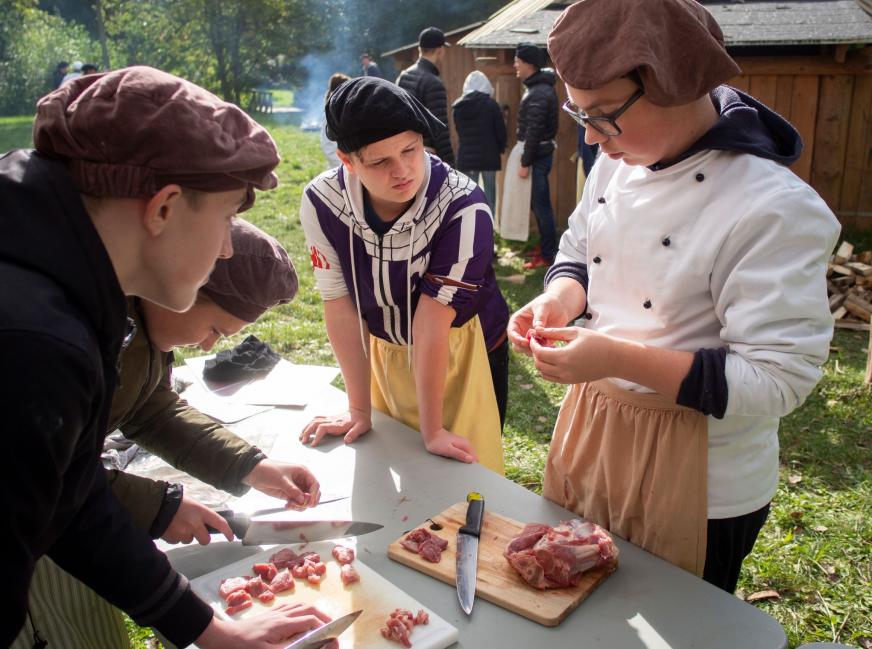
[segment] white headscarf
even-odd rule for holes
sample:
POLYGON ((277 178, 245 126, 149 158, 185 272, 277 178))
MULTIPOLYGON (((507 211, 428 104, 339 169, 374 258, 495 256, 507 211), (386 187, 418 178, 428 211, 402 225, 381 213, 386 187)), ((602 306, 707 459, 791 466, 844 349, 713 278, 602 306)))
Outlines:
POLYGON ((470 73, 465 79, 463 87, 463 93, 464 95, 474 91, 478 91, 493 96, 493 87, 485 74, 477 70, 470 73))

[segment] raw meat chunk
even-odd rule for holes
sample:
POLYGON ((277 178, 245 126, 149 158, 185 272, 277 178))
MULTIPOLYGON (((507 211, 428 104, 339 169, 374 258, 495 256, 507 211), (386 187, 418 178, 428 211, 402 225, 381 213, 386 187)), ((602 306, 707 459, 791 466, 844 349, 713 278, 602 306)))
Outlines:
POLYGON ((279 571, 273 563, 259 563, 253 565, 253 571, 256 575, 261 577, 266 583, 270 583, 279 571))
POLYGON ((348 585, 352 583, 361 581, 359 575, 354 567, 350 564, 342 564, 340 571, 340 577, 344 585, 348 585))
POLYGON ((269 590, 267 584, 265 584, 260 576, 256 576, 248 581, 245 587, 246 591, 253 596, 258 596, 264 592, 269 590))
POLYGON ((309 573, 308 568, 308 564, 303 563, 298 565, 294 565, 291 569, 292 577, 299 578, 306 578, 309 573))
POLYGON ((354 560, 355 556, 354 549, 338 545, 337 545, 332 549, 332 553, 335 559, 341 564, 350 564, 354 560))
POLYGON ((267 590, 257 596, 259 601, 265 604, 272 602, 275 598, 275 594, 270 590, 267 590))
POLYGON ((274 564, 277 570, 290 567, 298 561, 299 557, 296 553, 288 548, 283 548, 270 557, 270 562, 274 564))
POLYGON ((400 543, 406 549, 414 553, 419 553, 424 559, 437 564, 441 559, 441 554, 448 546, 448 541, 437 536, 422 528, 417 528, 408 534, 400 543))
POLYGON ((219 588, 219 593, 222 598, 227 599, 229 595, 237 591, 244 590, 249 580, 249 577, 235 577, 222 580, 221 584, 219 588))
POLYGON ((597 568, 604 568, 612 572, 617 566, 618 550, 609 534, 601 527, 589 521, 577 519, 562 522, 554 528, 541 524, 529 524, 507 545, 504 555, 515 570, 532 586, 541 589, 577 586, 586 571, 597 568))
POLYGON ((319 585, 321 582, 321 576, 313 573, 314 574, 308 574, 306 578, 309 583, 315 585, 319 585))
POLYGON ((226 599, 227 607, 225 610, 228 615, 232 615, 251 606, 252 604, 251 596, 245 590, 238 590, 230 594, 226 599))
POLYGON ((410 634, 415 625, 420 624, 428 624, 429 620, 428 614, 424 610, 420 610, 415 616, 410 611, 403 609, 395 609, 390 615, 384 627, 380 629, 381 636, 389 640, 407 647, 413 647, 410 638, 410 634))
POLYGON ((295 583, 290 572, 286 567, 276 574, 274 578, 271 581, 269 585, 270 590, 274 593, 284 592, 290 590, 294 590, 295 586, 295 583))

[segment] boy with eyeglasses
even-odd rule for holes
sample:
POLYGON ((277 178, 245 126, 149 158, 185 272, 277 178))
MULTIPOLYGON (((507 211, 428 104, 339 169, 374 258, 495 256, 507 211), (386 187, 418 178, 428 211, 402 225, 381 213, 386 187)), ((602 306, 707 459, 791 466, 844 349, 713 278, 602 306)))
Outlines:
POLYGON ((723 84, 740 71, 725 49, 720 28, 704 7, 691 0, 582 0, 563 12, 548 37, 549 52, 570 96, 565 108, 586 130, 586 141, 602 149, 546 279, 546 291, 512 316, 508 334, 515 349, 532 356, 544 379, 571 385, 557 420, 544 477, 543 495, 725 590, 734 591, 742 561, 752 549, 778 484, 778 420, 802 404, 820 378, 833 328, 825 285, 826 262, 839 234, 839 224, 821 198, 787 168, 801 152, 800 136, 790 124, 753 98, 723 84), (581 326, 566 326, 581 315, 581 326))

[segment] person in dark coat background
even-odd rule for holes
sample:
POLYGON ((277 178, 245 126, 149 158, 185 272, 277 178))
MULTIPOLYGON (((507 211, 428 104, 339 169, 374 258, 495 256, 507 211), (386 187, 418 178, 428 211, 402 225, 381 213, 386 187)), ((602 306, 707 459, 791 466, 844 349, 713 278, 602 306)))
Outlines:
MULTIPOLYGON (((448 109, 447 94, 444 84, 440 78, 438 66, 444 56, 445 48, 449 46, 442 31, 434 26, 423 30, 419 36, 419 58, 414 64, 401 72, 397 79, 396 83, 416 98, 443 124, 448 125, 448 109)), ((454 166, 454 156, 449 132, 447 127, 433 137, 425 136, 424 146, 436 153, 447 165, 454 166)))
POLYGON ((380 68, 373 60, 369 53, 363 53, 360 57, 360 61, 362 68, 363 76, 371 76, 380 78, 384 78, 380 68))
POLYGON ((517 138, 525 144, 518 176, 527 178, 532 167, 532 190, 531 203, 540 234, 540 254, 524 264, 525 269, 552 266, 557 252, 557 236, 548 178, 552 167, 558 123, 558 102, 555 88, 556 76, 553 70, 545 68, 546 54, 543 49, 534 45, 522 44, 517 49, 514 64, 517 74, 527 89, 522 98, 518 116, 517 138))
POLYGON ((496 183, 496 173, 501 167, 501 154, 505 151, 507 140, 506 128, 501 108, 493 98, 493 88, 486 75, 479 71, 472 71, 464 81, 463 94, 452 106, 453 119, 458 136, 458 150, 456 168, 460 170, 483 188, 491 210, 495 211, 496 183), (478 183, 480 174, 482 182, 478 183))

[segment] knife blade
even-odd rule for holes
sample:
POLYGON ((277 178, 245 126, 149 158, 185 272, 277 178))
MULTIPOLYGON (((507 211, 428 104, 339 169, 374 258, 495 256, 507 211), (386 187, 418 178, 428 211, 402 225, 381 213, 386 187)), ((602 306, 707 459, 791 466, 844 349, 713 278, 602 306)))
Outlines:
POLYGON ((456 570, 456 585, 459 601, 462 609, 467 615, 471 614, 475 596, 479 540, 484 514, 484 500, 480 493, 470 492, 467 496, 468 506, 465 525, 458 530, 457 539, 456 570))
POLYGON ((305 634, 290 644, 286 645, 284 649, 318 649, 336 638, 346 630, 361 614, 364 611, 361 609, 343 616, 325 624, 324 625, 305 634))

